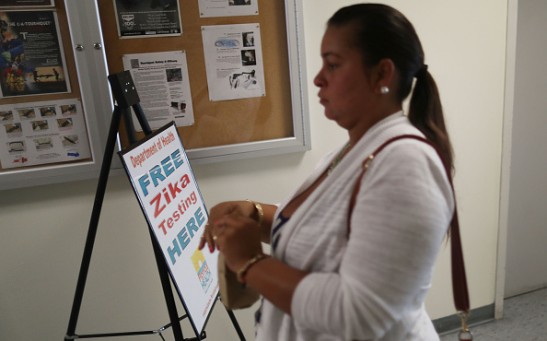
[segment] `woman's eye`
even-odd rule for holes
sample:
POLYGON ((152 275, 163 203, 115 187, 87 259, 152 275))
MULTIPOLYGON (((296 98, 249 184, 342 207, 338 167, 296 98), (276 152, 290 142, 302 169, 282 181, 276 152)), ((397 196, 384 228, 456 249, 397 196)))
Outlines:
POLYGON ((328 63, 326 64, 328 69, 331 70, 332 70, 336 69, 338 65, 336 64, 330 63, 328 63))

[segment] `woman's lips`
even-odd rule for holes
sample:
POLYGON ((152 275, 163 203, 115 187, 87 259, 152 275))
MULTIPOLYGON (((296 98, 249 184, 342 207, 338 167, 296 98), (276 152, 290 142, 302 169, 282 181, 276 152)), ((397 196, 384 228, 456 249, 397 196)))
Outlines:
POLYGON ((319 99, 319 103, 324 106, 328 101, 325 99, 321 97, 319 99))

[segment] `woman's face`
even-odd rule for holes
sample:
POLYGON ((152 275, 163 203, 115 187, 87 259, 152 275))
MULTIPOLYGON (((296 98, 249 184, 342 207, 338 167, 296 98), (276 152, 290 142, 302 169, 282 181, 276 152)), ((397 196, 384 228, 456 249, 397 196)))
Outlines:
POLYGON ((321 54, 323 62, 322 67, 314 80, 314 84, 319 87, 318 95, 321 103, 325 109, 325 116, 329 119, 336 121, 339 125, 348 130, 354 128, 370 109, 373 92, 368 74, 363 63, 363 57, 359 50, 350 44, 352 31, 352 26, 344 25, 340 27, 329 26, 324 34, 321 46, 321 54))

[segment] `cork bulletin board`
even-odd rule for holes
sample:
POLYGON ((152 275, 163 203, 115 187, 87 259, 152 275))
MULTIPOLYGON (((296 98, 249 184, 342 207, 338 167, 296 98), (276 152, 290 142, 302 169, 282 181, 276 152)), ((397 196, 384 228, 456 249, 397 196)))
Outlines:
MULTIPOLYGON (((177 127, 188 156, 193 163, 210 163, 305 151, 310 149, 310 140, 307 101, 303 98, 307 95, 301 0, 233 0, 253 3, 257 9, 256 13, 241 15, 201 15, 200 8, 202 1, 219 2, 214 0, 91 0, 37 1, 30 5, 25 1, 15 1, 0 5, 0 25, 2 36, 0 113, 0 143, 0 190, 96 178, 99 172, 109 125, 112 116, 113 102, 107 76, 124 70, 124 55, 174 52, 184 53, 187 65, 187 75, 193 107, 193 123, 177 127), (211 94, 203 42, 203 28, 251 25, 259 27, 263 74, 263 94, 242 98, 219 99, 211 94), (126 37, 119 34, 115 3, 150 4, 162 1, 176 2, 182 34, 148 37, 126 37), (71 120, 79 128, 80 147, 70 145, 76 133, 67 131, 71 120), (29 31, 36 35, 34 41, 50 45, 32 45, 23 38, 29 31), (24 59, 18 59, 20 44, 25 47, 24 59), (24 83, 28 86, 17 89, 10 86, 24 83), (52 58, 52 52, 60 52, 52 58)), ((129 146, 123 123, 120 129, 121 148, 129 146)), ((122 168, 114 162, 113 168, 122 168)))
MULTIPOLYGON (((297 30, 298 4, 293 1, 252 0, 258 3, 258 15, 205 17, 201 15, 198 1, 178 1, 182 31, 181 35, 147 37, 141 36, 128 38, 120 35, 116 18, 118 10, 112 0, 99 0, 98 3, 109 73, 114 74, 124 70, 123 55, 161 52, 184 51, 186 55, 195 122, 188 126, 178 126, 178 130, 190 159, 203 162, 218 161, 235 158, 305 150, 309 149, 309 139, 307 113, 303 104, 302 65, 303 56, 297 30), (206 64, 202 36, 203 26, 258 24, 260 28, 265 85, 265 94, 258 97, 211 101, 207 81, 206 64)), ((122 147, 127 147, 129 143, 125 133, 121 127, 122 147)))

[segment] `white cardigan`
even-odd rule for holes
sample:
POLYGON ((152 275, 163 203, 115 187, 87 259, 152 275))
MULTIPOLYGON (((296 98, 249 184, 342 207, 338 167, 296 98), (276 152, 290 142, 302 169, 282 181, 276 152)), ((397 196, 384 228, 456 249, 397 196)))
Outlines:
MULTIPOLYGON (((409 139, 399 140, 389 145, 375 158, 363 179, 351 219, 351 233, 348 240, 347 220, 350 197, 363 160, 380 145, 391 137, 403 134, 422 135, 400 111, 373 126, 350 151, 333 171, 294 213, 282 229, 280 239, 274 255, 290 266, 310 272, 297 286, 291 304, 291 317, 264 299, 256 340, 298 341, 364 340, 423 341, 440 340, 424 308, 424 300, 430 285, 433 266, 452 216, 454 204, 453 194, 440 159, 432 147, 422 142, 409 139)), ((332 153, 325 158, 300 188, 279 207, 278 213, 290 199, 313 183, 325 170, 337 153, 332 153)))

